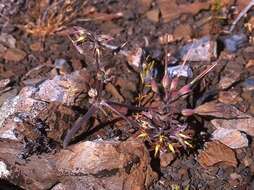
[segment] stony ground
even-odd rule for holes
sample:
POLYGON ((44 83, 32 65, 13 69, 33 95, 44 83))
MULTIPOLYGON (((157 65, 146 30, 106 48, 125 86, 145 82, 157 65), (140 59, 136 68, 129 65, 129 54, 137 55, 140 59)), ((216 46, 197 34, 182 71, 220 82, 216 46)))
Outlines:
MULTIPOLYGON (((253 137, 254 133, 253 123, 254 119, 254 37, 254 15, 253 8, 238 22, 232 32, 228 32, 235 18, 252 1, 234 0, 127 0, 123 1, 111 0, 90 0, 82 6, 79 0, 68 13, 67 8, 58 9, 58 14, 68 15, 70 19, 58 24, 57 30, 37 30, 36 28, 40 23, 36 21, 48 5, 47 0, 41 0, 37 7, 30 2, 0 0, 1 25, 0 44, 0 189, 85 189, 148 189, 197 190, 218 189, 224 190, 235 189, 254 189, 253 137), (189 97, 181 101, 174 109, 190 108, 193 113, 191 117, 183 120, 191 125, 186 134, 192 134, 192 148, 176 149, 176 153, 161 151, 159 156, 154 156, 154 149, 149 145, 144 145, 138 136, 140 129, 130 127, 125 119, 111 110, 97 111, 85 126, 73 136, 71 148, 63 149, 63 140, 67 132, 74 124, 78 117, 84 115, 91 106, 89 102, 89 90, 96 87, 98 77, 95 64, 94 52, 85 45, 84 50, 81 54, 67 36, 66 31, 74 26, 82 27, 96 35, 104 34, 104 38, 113 37, 106 42, 117 47, 126 44, 123 48, 116 52, 104 48, 100 60, 114 78, 105 84, 101 92, 104 99, 136 106, 143 103, 138 101, 138 97, 145 94, 149 105, 160 106, 156 98, 149 102, 149 94, 156 94, 152 88, 144 89, 139 75, 145 71, 135 66, 138 55, 138 50, 142 49, 144 61, 150 57, 159 62, 154 72, 163 73, 163 64, 165 59, 170 63, 168 67, 175 66, 184 60, 185 48, 196 48, 187 59, 187 64, 193 76, 187 73, 187 77, 181 77, 179 86, 186 84, 212 64, 217 63, 214 69, 196 84, 189 97), (37 169, 38 165, 44 166, 45 170, 37 169), (166 59, 165 52, 170 53, 170 58, 166 59), (74 15, 70 14, 75 10, 79 10, 74 15), (116 157, 120 159, 112 162, 116 157), (31 168, 37 171, 31 172, 31 168)), ((137 112, 122 108, 121 113, 130 119, 138 121, 137 112)), ((144 80, 151 80, 151 76, 147 75, 144 80)), ((46 22, 47 18, 42 17, 41 23, 46 22)), ((163 75, 158 76, 160 85, 163 75)), ((53 15, 49 20, 55 20, 53 15)))

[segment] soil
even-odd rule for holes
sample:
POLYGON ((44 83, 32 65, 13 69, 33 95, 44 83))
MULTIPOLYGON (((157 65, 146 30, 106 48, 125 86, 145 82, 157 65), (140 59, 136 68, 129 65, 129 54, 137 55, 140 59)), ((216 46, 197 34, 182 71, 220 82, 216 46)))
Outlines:
MULTIPOLYGON (((82 18, 81 14, 67 26, 80 26, 97 34, 108 34, 114 38, 111 43, 118 45, 127 42, 125 49, 132 49, 141 47, 156 60, 163 62, 165 49, 173 55, 185 44, 192 39, 198 39, 208 35, 219 42, 228 34, 222 32, 228 29, 233 20, 230 16, 226 21, 217 19, 207 22, 204 18, 213 17, 214 13, 209 6, 196 12, 187 11, 179 14, 171 19, 164 20, 165 14, 160 10, 164 7, 163 0, 128 0, 124 1, 108 0, 92 0, 86 6, 92 6, 96 8, 96 12, 110 14, 121 12, 123 16, 119 18, 100 20, 95 16, 87 21, 75 20, 82 18), (171 35, 178 40, 167 43, 165 35, 171 35), (165 38, 163 43, 159 43, 162 36, 165 38)), ((206 168, 202 167, 197 160, 197 156, 203 148, 205 142, 209 140, 213 128, 210 122, 211 117, 196 117, 190 121, 195 128, 195 145, 193 149, 182 150, 167 167, 161 167, 159 158, 155 158, 151 150, 152 168, 159 174, 159 178, 148 190, 176 189, 196 189, 200 190, 217 189, 225 190, 234 189, 250 190, 254 188, 254 167, 253 150, 254 146, 252 137, 248 136, 250 142, 247 148, 234 149, 238 163, 236 167, 230 166, 220 163, 212 167, 206 168)), ((26 53, 24 58, 19 61, 9 60, 0 56, 0 80, 8 78, 12 80, 12 89, 16 89, 15 94, 25 85, 23 81, 24 75, 34 68, 40 65, 46 65, 54 67, 54 61, 59 58, 67 60, 74 71, 85 66, 90 73, 94 72, 92 50, 80 55, 68 38, 57 33, 43 38, 29 34, 11 22, 1 28, 1 32, 12 35, 16 40, 16 47, 26 53)), ((235 28, 234 33, 243 33, 250 37, 250 41, 239 47, 236 52, 230 53, 223 47, 219 47, 219 53, 218 66, 196 85, 191 95, 183 105, 192 108, 210 100, 218 99, 220 91, 233 90, 238 91, 242 101, 234 106, 254 117, 254 91, 245 91, 243 82, 254 74, 253 67, 246 67, 247 63, 254 59, 253 32, 244 27, 249 20, 253 20, 254 10, 248 12, 248 16, 240 21, 235 28), (219 83, 223 77, 227 76, 227 64, 236 65, 234 73, 240 73, 239 77, 235 79, 234 84, 224 89, 220 88, 219 83)), ((113 94, 110 87, 103 89, 104 97, 113 101, 123 101, 127 103, 135 103, 137 95, 141 93, 141 86, 138 73, 128 64, 124 56, 120 55, 112 56, 112 52, 106 50, 101 59, 107 68, 112 68, 115 78, 111 84, 117 91, 119 95, 113 94)), ((90 124, 92 128, 89 133, 84 132, 74 141, 91 140, 99 138, 106 139, 118 138, 124 140, 135 134, 125 121, 120 119, 112 124, 104 114, 100 113, 90 124)), ((176 0, 176 6, 181 7, 203 3, 208 5, 211 1, 205 0, 176 0)), ((190 62, 195 77, 211 62, 207 61, 190 62)), ((88 109, 87 99, 80 105, 75 105, 73 109, 81 115, 88 109)), ((20 189, 3 180, 0 183, 0 189, 20 189)), ((14 22, 23 19, 24 15, 17 14, 9 18, 14 22)), ((240 3, 224 3, 224 8, 229 10, 240 3)), ((181 84, 186 83, 192 79, 181 80, 181 84)), ((35 78, 44 74, 39 72, 35 78)), ((94 83, 92 78, 89 86, 94 83)))

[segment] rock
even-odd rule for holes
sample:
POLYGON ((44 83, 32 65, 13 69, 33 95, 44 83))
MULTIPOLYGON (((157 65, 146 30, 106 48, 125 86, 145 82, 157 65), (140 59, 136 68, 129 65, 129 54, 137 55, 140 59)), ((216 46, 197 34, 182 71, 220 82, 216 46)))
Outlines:
POLYGON ((16 46, 16 39, 11 35, 6 33, 2 33, 0 36, 0 43, 6 47, 9 48, 15 48, 16 46))
MULTIPOLYGON (((77 118, 77 116, 75 112, 70 108, 61 104, 54 102, 50 102, 45 110, 44 110, 38 114, 37 118, 39 118, 46 124, 47 128, 47 137, 54 140, 54 141, 62 143, 62 141, 67 130, 71 128, 75 122, 77 118)), ((81 133, 77 133, 78 136, 81 133)))
POLYGON ((193 76, 193 75, 192 71, 189 65, 176 65, 178 66, 174 66, 168 67, 168 73, 170 76, 172 78, 176 76, 182 76, 188 78, 192 78, 193 76))
POLYGON ((105 87, 106 91, 110 93, 113 97, 114 98, 118 101, 120 102, 124 102, 124 98, 123 97, 118 91, 114 85, 111 84, 113 83, 107 83, 107 85, 105 87))
POLYGON ((58 182, 57 174, 56 174, 53 160, 51 156, 45 155, 43 157, 33 156, 29 158, 29 162, 23 162, 17 158, 17 154, 19 153, 22 148, 22 144, 16 142, 10 141, 5 141, 0 143, 0 166, 1 164, 0 170, 3 172, 0 175, 0 179, 4 179, 18 186, 28 190, 34 190, 32 189, 40 190, 44 190, 49 189, 58 182))
POLYGON ((235 119, 241 116, 243 113, 236 108, 234 106, 221 103, 220 103, 216 101, 212 101, 201 105, 194 109, 194 112, 199 115, 212 116, 212 117, 230 119, 235 119))
POLYGON ((7 118, 5 121, 4 126, 2 127, 0 127, 0 138, 2 139, 6 139, 15 141, 19 141, 19 139, 17 138, 15 130, 16 130, 17 126, 17 125, 13 118, 7 118))
POLYGON ((146 16, 148 19, 149 20, 156 23, 159 22, 159 10, 158 9, 154 9, 149 11, 146 13, 146 16))
POLYGON ((233 129, 218 128, 212 133, 213 139, 213 140, 217 140, 231 148, 234 149, 246 147, 248 147, 248 139, 246 135, 237 130, 233 129))
POLYGON ((130 66, 131 66, 136 70, 140 69, 141 65, 141 63, 143 52, 142 48, 137 48, 132 51, 128 52, 127 56, 127 60, 130 66))
POLYGON ((72 66, 74 70, 74 71, 79 70, 81 70, 83 68, 83 64, 82 64, 81 60, 77 59, 73 59, 75 58, 71 59, 72 66))
POLYGON ((240 93, 236 91, 232 90, 228 91, 221 91, 219 92, 219 96, 218 100, 222 103, 227 104, 231 104, 233 105, 241 102, 244 100, 240 97, 240 93))
POLYGON ((254 127, 252 124, 254 121, 254 117, 251 116, 240 111, 234 106, 221 103, 219 103, 216 101, 213 101, 206 103, 194 109, 194 113, 201 115, 210 116, 214 117, 217 119, 212 119, 211 122, 215 128, 219 128, 234 129, 245 132, 249 135, 254 136, 254 127))
POLYGON ((18 94, 18 90, 17 88, 9 89, 9 87, 7 91, 5 91, 7 89, 3 89, 5 90, 0 92, 0 105, 1 107, 3 103, 9 99, 14 97, 18 94))
POLYGON ((182 14, 191 14, 195 15, 196 14, 200 11, 205 9, 209 9, 210 5, 210 4, 206 2, 202 2, 188 3, 179 5, 177 4, 177 0, 158 0, 157 2, 159 6, 161 12, 162 18, 164 22, 169 22, 178 17, 182 14))
POLYGON ((110 141, 99 141, 89 142, 89 141, 81 143, 68 147, 69 150, 61 150, 59 154, 56 155, 56 167, 59 174, 71 179, 72 183, 65 179, 61 181, 64 186, 70 189, 77 189, 82 186, 86 189, 112 189, 116 190, 147 189, 151 182, 156 178, 156 174, 152 170, 149 164, 150 162, 149 155, 143 144, 135 140, 129 140, 124 142, 110 141), (70 178, 71 176, 75 176, 75 178, 70 178))
POLYGON ((219 87, 224 90, 225 89, 227 89, 237 82, 240 79, 241 73, 240 71, 242 70, 241 65, 237 62, 229 62, 231 63, 227 64, 223 74, 220 81, 219 82, 219 87))
POLYGON ((59 58, 61 59, 56 59, 54 63, 56 69, 58 69, 60 74, 65 75, 63 74, 68 74, 72 72, 72 68, 65 59, 59 58))
POLYGON ((162 153, 160 156, 160 166, 162 167, 166 167, 171 164, 174 159, 175 159, 175 155, 172 153, 162 153))
POLYGON ((42 52, 44 49, 43 44, 40 42, 36 42, 32 44, 31 43, 30 48, 31 50, 37 52, 42 52))
POLYGON ((195 41, 184 46, 179 50, 178 55, 182 60, 185 60, 187 56, 187 61, 210 61, 217 57, 217 45, 216 41, 213 41, 209 36, 205 36, 207 37, 204 37, 195 41), (187 55, 188 54, 188 57, 187 55))
POLYGON ((172 34, 168 33, 166 34, 165 34, 159 37, 159 42, 161 45, 165 45, 176 41, 176 40, 172 34))
POLYGON ((13 119, 14 118, 10 117, 17 113, 25 113, 31 117, 32 118, 34 118, 42 111, 47 107, 48 103, 38 100, 36 100, 30 97, 34 92, 36 88, 29 87, 25 87, 27 88, 23 88, 21 92, 16 96, 12 98, 7 99, 3 104, 0 109, 0 126, 1 132, 5 137, 9 136, 11 140, 15 139, 13 133, 14 135, 14 129, 16 129, 16 125, 17 124, 13 123, 13 119))
POLYGON ((180 40, 182 39, 186 40, 190 40, 192 35, 192 29, 190 25, 186 24, 180 24, 182 25, 178 25, 174 31, 174 33, 173 34, 175 39, 180 40))
POLYGON ((253 67, 254 65, 254 59, 250 59, 252 60, 249 60, 245 67, 248 69, 249 68, 253 67))
POLYGON ((243 82, 242 87, 243 85, 243 90, 246 91, 253 91, 254 89, 254 77, 251 77, 247 79, 243 82))
POLYGON ((6 87, 10 84, 11 80, 9 79, 4 79, 0 80, 0 90, 4 89, 6 87))
POLYGON ((3 125, 5 121, 8 117, 9 116, 15 113, 16 109, 16 107, 19 101, 20 101, 20 97, 18 96, 13 97, 15 98, 11 98, 9 99, 5 102, 4 103, 1 107, 0 110, 0 128, 4 126, 3 125))
POLYGON ((8 178, 11 174, 7 167, 7 165, 2 161, 0 161, 0 179, 4 179, 8 178))
POLYGON ((15 48, 9 48, 11 49, 7 49, 5 53, 3 54, 3 58, 7 60, 8 61, 13 61, 17 62, 21 61, 26 57, 26 53, 23 51, 19 49, 15 48))
POLYGON ((40 65, 34 68, 33 68, 26 73, 22 78, 22 83, 28 86, 35 86, 41 83, 47 79, 50 78, 51 73, 50 73, 52 69, 52 66, 42 64, 44 65, 40 65))
POLYGON ((8 49, 4 46, 5 45, 0 44, 0 57, 3 57, 4 52, 8 49))
POLYGON ((199 164, 203 167, 209 167, 222 162, 223 163, 232 166, 236 167, 237 165, 237 161, 235 155, 235 153, 228 147, 217 141, 212 141, 214 142, 209 142, 205 144, 205 148, 198 156, 198 160, 199 164))
POLYGON ((246 133, 251 136, 254 136, 254 128, 253 124, 254 120, 254 117, 251 116, 247 114, 242 113, 242 115, 235 119, 214 119, 210 122, 212 123, 214 127, 218 128, 221 127, 229 129, 236 129, 240 131, 242 131, 246 133))
POLYGON ((142 13, 147 11, 147 9, 148 11, 151 6, 152 2, 152 0, 139 0, 137 1, 139 6, 138 7, 139 12, 142 13))
POLYGON ((80 71, 76 71, 70 74, 62 75, 55 76, 53 79, 49 79, 45 81, 38 87, 39 89, 34 95, 36 99, 39 99, 48 102, 52 102, 56 101, 56 102, 64 104, 68 106, 72 106, 80 104, 78 103, 77 97, 81 95, 83 93, 87 92, 88 90, 87 82, 89 81, 87 77, 88 77, 88 74, 85 70, 84 72, 80 71))
POLYGON ((232 180, 238 180, 236 179, 240 180, 242 178, 241 175, 240 175, 236 173, 232 173, 231 172, 230 177, 232 180))
POLYGON ((247 42, 248 42, 248 39, 246 35, 242 33, 238 34, 236 34, 228 36, 225 38, 223 40, 224 45, 226 50, 231 53, 234 53, 247 42))
POLYGON ((253 162, 252 158, 246 156, 243 161, 243 163, 245 167, 249 167, 253 162))

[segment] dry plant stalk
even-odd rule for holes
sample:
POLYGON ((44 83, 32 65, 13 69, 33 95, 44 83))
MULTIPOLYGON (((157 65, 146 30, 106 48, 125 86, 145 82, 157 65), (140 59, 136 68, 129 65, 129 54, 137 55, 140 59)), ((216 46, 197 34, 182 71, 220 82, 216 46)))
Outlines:
MULTIPOLYGON (((35 36, 41 37, 45 37, 53 34, 65 28, 65 26, 71 23, 81 9, 87 2, 86 0, 85 1, 77 0, 53 0, 53 2, 47 1, 45 6, 44 4, 42 8, 43 9, 39 8, 40 14, 39 12, 39 16, 34 22, 32 21, 28 21, 28 22, 24 27, 25 31, 35 36)), ((35 6, 40 6, 44 3, 42 2, 38 3, 37 2, 35 6)))

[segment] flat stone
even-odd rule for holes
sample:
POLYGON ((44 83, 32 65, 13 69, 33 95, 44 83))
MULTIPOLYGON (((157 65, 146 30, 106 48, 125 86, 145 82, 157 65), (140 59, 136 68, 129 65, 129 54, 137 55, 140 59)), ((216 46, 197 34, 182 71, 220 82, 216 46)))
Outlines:
POLYGON ((63 180, 62 184, 70 189, 73 189, 73 185, 83 186, 89 189, 88 187, 96 189, 111 189, 118 190, 146 189, 156 177, 156 175, 152 170, 150 166, 150 160, 149 155, 144 145, 136 140, 129 140, 124 142, 110 141, 87 141, 71 146, 66 150, 61 150, 60 152, 56 157, 56 167, 60 175, 66 176, 78 176, 73 180, 77 183, 70 183, 63 180))
POLYGON ((156 23, 159 22, 159 10, 158 9, 154 9, 149 11, 146 13, 146 15, 148 19, 149 20, 156 23))
POLYGON ((217 128, 212 134, 214 140, 217 140, 231 148, 234 149, 246 147, 248 147, 248 139, 246 135, 246 134, 240 132, 240 131, 233 129, 217 128))
POLYGON ((11 49, 7 49, 5 53, 3 54, 3 58, 8 61, 13 61, 17 62, 21 61, 25 58, 27 54, 22 50, 15 48, 9 48, 11 49))

